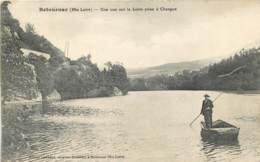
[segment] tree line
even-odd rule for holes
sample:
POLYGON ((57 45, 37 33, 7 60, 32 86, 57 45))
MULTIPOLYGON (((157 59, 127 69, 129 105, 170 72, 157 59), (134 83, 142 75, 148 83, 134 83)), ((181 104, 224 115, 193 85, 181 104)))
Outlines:
POLYGON ((237 53, 232 56, 217 63, 212 64, 201 69, 197 71, 185 70, 178 72, 173 75, 157 75, 152 77, 146 78, 135 78, 130 80, 130 90, 138 91, 149 90, 260 90, 260 47, 257 48, 243 49, 237 53))

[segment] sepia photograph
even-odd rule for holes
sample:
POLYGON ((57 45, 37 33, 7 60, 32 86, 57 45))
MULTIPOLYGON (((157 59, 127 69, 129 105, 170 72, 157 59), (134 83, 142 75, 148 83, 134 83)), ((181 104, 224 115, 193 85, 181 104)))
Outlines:
POLYGON ((1 7, 1 124, 1 162, 190 162, 260 162, 260 0, 254 0, 97 0, 1 0, 1 7))

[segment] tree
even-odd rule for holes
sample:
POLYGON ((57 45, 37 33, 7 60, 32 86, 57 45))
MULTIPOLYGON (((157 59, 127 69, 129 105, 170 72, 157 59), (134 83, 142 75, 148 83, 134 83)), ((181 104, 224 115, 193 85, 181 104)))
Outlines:
POLYGON ((117 64, 108 64, 109 68, 110 66, 110 70, 108 70, 108 72, 112 80, 112 85, 115 87, 119 88, 123 93, 123 94, 127 94, 129 86, 129 82, 125 68, 121 65, 117 64))
POLYGON ((79 76, 77 72, 77 68, 74 64, 74 66, 67 66, 62 68, 58 71, 55 74, 55 89, 60 93, 61 97, 62 100, 69 99, 77 98, 81 98, 83 93, 84 93, 84 89, 82 87, 82 83, 79 76))
POLYGON ((54 89, 54 82, 52 73, 49 69, 49 66, 46 58, 42 56, 37 56, 32 53, 28 55, 29 61, 29 63, 33 65, 34 65, 37 76, 37 84, 41 94, 42 100, 42 113, 46 113, 48 108, 48 104, 47 97, 54 89))
POLYGON ((143 78, 133 78, 135 79, 130 79, 130 86, 131 84, 130 90, 137 91, 142 91, 147 90, 146 83, 145 79, 143 78))
POLYGON ((25 26, 25 31, 28 33, 36 34, 35 28, 33 24, 27 23, 25 26))

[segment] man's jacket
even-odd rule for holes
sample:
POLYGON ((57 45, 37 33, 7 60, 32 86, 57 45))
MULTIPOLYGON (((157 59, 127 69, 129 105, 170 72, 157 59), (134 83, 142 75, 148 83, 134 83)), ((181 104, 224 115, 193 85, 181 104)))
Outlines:
POLYGON ((202 114, 204 115, 206 111, 211 111, 212 113, 212 110, 213 106, 214 108, 213 103, 211 100, 207 99, 206 98, 203 102, 202 106, 201 113, 202 114))

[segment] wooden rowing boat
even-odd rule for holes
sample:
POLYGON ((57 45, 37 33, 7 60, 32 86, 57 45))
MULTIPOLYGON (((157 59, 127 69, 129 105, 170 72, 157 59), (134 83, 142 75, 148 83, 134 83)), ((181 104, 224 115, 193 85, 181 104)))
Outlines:
POLYGON ((239 133, 240 128, 237 127, 222 120, 217 120, 212 123, 212 128, 206 128, 206 126, 205 122, 201 122, 201 135, 203 139, 214 140, 212 141, 225 140, 237 140, 239 133))

